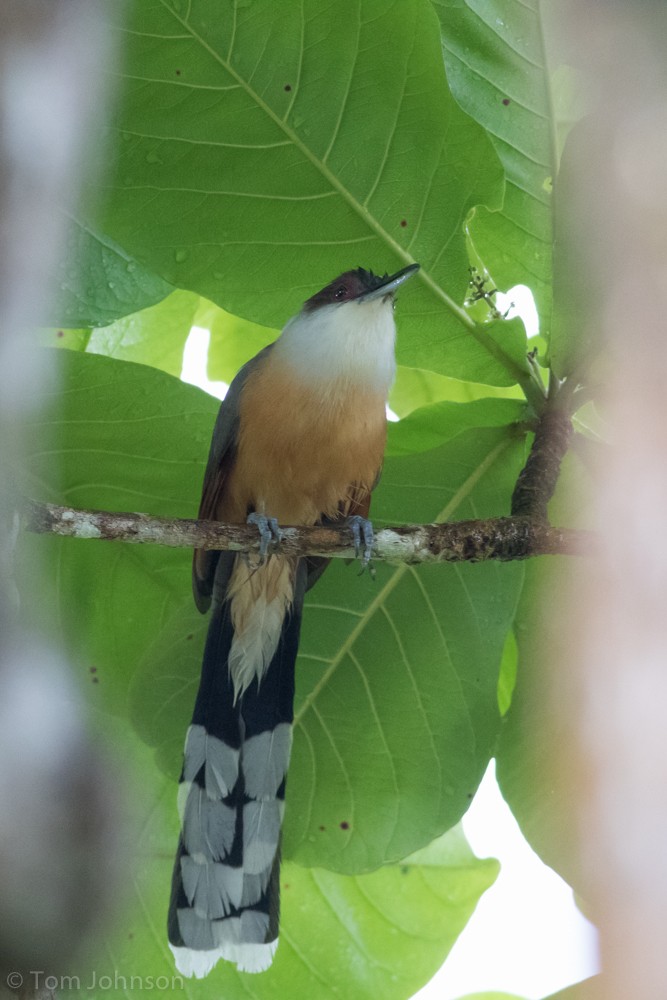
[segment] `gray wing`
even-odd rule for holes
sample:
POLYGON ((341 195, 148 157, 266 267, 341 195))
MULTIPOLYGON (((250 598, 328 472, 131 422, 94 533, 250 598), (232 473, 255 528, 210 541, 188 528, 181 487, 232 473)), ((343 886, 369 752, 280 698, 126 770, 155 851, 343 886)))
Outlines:
MULTIPOLYGON (((225 398, 221 404, 214 428, 203 483, 201 500, 198 515, 199 519, 216 519, 216 515, 229 473, 234 463, 238 439, 240 399, 247 378, 263 361, 272 348, 271 343, 242 367, 233 380, 225 398)), ((222 558, 231 565, 235 554, 216 551, 194 550, 192 579, 195 602, 200 611, 205 612, 210 606, 214 579, 218 562, 222 558)))

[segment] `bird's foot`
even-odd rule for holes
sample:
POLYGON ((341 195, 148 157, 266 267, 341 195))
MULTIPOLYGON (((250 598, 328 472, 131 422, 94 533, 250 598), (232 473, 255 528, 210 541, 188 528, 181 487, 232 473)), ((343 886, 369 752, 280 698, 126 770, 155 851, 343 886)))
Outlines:
POLYGON ((256 512, 252 512, 247 518, 246 523, 257 527, 260 536, 259 559, 259 564, 262 565, 266 560, 269 549, 272 544, 276 548, 282 540, 282 532, 279 526, 276 518, 266 516, 256 512))
POLYGON ((375 574, 371 564, 372 550, 374 539, 374 529, 371 521, 359 515, 353 515, 347 518, 347 523, 352 532, 354 542, 355 556, 361 560, 361 573, 367 568, 372 578, 375 574))

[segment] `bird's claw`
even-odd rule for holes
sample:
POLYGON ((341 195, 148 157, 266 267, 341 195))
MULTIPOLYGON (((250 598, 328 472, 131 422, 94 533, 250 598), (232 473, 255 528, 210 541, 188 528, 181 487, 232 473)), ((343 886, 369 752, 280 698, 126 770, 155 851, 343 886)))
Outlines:
POLYGON ((260 536, 259 559, 261 565, 266 561, 269 548, 272 544, 276 546, 282 541, 282 532, 279 526, 276 518, 266 516, 257 512, 253 512, 247 518, 246 523, 257 527, 260 536))
POLYGON ((374 530, 371 521, 359 515, 353 515, 348 518, 348 524, 352 532, 354 543, 355 557, 361 559, 361 572, 368 568, 370 574, 374 577, 374 572, 371 565, 372 549, 374 541, 374 530))

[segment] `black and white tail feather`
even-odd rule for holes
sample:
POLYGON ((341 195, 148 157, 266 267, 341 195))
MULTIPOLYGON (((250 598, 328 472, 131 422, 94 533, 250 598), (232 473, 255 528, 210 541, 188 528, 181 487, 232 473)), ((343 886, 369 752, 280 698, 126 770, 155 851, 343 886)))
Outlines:
POLYGON ((180 973, 203 978, 221 958, 235 963, 241 972, 261 972, 270 966, 278 939, 280 850, 286 776, 291 751, 295 662, 297 654, 306 569, 303 563, 297 567, 292 602, 283 619, 277 643, 268 662, 248 686, 240 690, 229 661, 235 637, 229 598, 215 599, 204 654, 201 679, 192 720, 186 738, 179 796, 181 834, 174 868, 168 924, 169 941, 180 973))

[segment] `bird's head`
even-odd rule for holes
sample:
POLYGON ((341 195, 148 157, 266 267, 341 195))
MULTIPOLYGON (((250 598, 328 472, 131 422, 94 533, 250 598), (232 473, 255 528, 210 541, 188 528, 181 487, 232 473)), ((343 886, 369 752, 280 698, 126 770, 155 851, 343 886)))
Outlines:
POLYGON ((372 302, 393 303, 395 292, 399 286, 419 270, 419 264, 414 263, 402 269, 393 275, 384 274, 380 276, 360 267, 343 273, 305 302, 302 312, 311 313, 323 307, 351 303, 362 305, 372 302))

